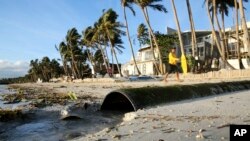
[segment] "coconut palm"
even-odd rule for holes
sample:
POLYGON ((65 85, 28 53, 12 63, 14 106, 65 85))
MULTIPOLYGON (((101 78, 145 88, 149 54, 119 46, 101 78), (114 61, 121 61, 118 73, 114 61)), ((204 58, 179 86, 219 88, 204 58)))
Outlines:
POLYGON ((95 64, 93 54, 91 50, 94 50, 96 48, 96 44, 94 38, 93 39, 95 32, 94 34, 94 29, 90 26, 88 27, 83 31, 83 35, 81 41, 81 45, 85 46, 86 48, 84 55, 85 54, 86 54, 91 65, 94 73, 95 75, 95 64))
POLYGON ((135 55, 131 40, 130 35, 128 23, 126 13, 126 7, 130 9, 132 12, 134 16, 135 14, 135 12, 132 7, 132 2, 133 4, 134 0, 121 0, 121 4, 123 8, 123 12, 125 23, 126 31, 130 47, 132 55, 133 60, 137 71, 140 76, 141 73, 138 67, 135 57, 135 55))
POLYGON ((189 19, 191 32, 191 35, 192 39, 191 37, 192 43, 192 55, 194 58, 195 54, 195 50, 197 41, 196 40, 196 36, 194 23, 193 19, 192 12, 189 0, 186 0, 186 2, 188 10, 189 19))
POLYGON ((77 60, 76 57, 77 57, 76 54, 77 50, 80 50, 78 46, 79 40, 81 37, 78 33, 76 29, 75 28, 71 28, 73 29, 68 30, 66 37, 66 41, 68 49, 70 53, 70 55, 72 66, 72 71, 74 74, 75 78, 81 78, 81 74, 79 69, 78 66, 77 60))
MULTIPOLYGON (((222 32, 221 37, 223 40, 222 52, 225 52, 225 54, 228 54, 228 49, 226 40, 225 29, 225 25, 224 20, 225 16, 228 16, 229 12, 229 8, 235 7, 234 6, 234 0, 226 0, 228 1, 222 0, 216 0, 215 3, 216 8, 215 11, 216 9, 215 13, 216 11, 215 15, 217 19, 217 10, 220 13, 221 17, 221 25, 222 25, 221 27, 219 22, 218 26, 219 30, 220 31, 222 32)), ((210 2, 211 4, 211 11, 213 11, 213 6, 212 2, 210 2)))
POLYGON ((162 5, 161 4, 157 4, 157 2, 161 2, 163 0, 136 0, 134 1, 136 5, 138 5, 142 12, 144 16, 144 18, 149 30, 149 32, 153 38, 154 44, 156 46, 158 54, 161 74, 163 74, 164 73, 163 68, 163 64, 162 57, 159 46, 158 45, 156 38, 153 32, 153 30, 150 23, 149 18, 148 18, 146 10, 147 10, 147 7, 151 8, 155 10, 157 10, 161 12, 165 12, 165 13, 167 12, 166 8, 162 5))
POLYGON ((66 43, 62 41, 59 45, 59 47, 58 47, 55 45, 56 50, 60 53, 61 59, 63 65, 64 73, 67 75, 69 75, 68 71, 67 62, 67 58, 69 55, 69 51, 67 50, 68 48, 66 44, 64 44, 66 43))
MULTIPOLYGON (((218 7, 221 3, 216 0, 205 0, 206 6, 207 8, 207 12, 212 29, 212 33, 215 37, 214 39, 217 46, 219 52, 224 63, 224 65, 225 65, 226 65, 232 69, 234 69, 234 67, 228 63, 228 62, 225 55, 225 45, 223 33, 221 29, 221 28, 218 18, 218 12, 217 12, 218 10, 217 5, 218 7), (212 18, 210 14, 210 11, 212 11, 213 16, 214 14, 216 26, 218 27, 218 31, 219 35, 217 33, 216 35, 215 27, 213 23, 212 18)), ((224 66, 222 66, 224 67, 226 67, 224 66)))
POLYGON ((248 56, 250 56, 250 40, 247 26, 246 21, 244 10, 243 3, 243 1, 248 2, 248 0, 240 0, 238 1, 239 3, 239 7, 241 19, 242 26, 244 34, 243 39, 243 43, 245 48, 247 48, 248 52, 248 56))
POLYGON ((183 42, 181 34, 181 31, 179 23, 177 14, 175 5, 174 0, 171 0, 172 5, 173 9, 173 12, 174 14, 177 27, 178 34, 180 46, 181 48, 181 54, 182 52, 181 58, 181 62, 182 68, 184 73, 187 73, 187 64, 185 54, 183 42))
POLYGON ((118 71, 121 77, 122 75, 121 70, 119 64, 116 52, 117 49, 121 54, 121 50, 119 50, 123 48, 122 44, 121 35, 125 35, 125 32, 120 29, 120 28, 124 27, 121 23, 116 21, 118 16, 114 10, 110 9, 106 11, 100 18, 98 22, 99 25, 98 30, 105 34, 107 38, 108 39, 112 54, 113 54, 116 60, 118 71))
POLYGON ((145 24, 142 23, 138 26, 137 31, 137 38, 139 42, 140 46, 144 45, 149 42, 148 31, 148 29, 147 29, 145 24))
POLYGON ((241 57, 240 46, 239 42, 240 44, 239 40, 240 42, 239 37, 239 27, 238 12, 238 4, 237 0, 234 0, 235 13, 236 27, 235 25, 236 35, 236 41, 237 39, 236 45, 238 58, 239 66, 240 70, 242 68, 241 65, 242 67, 241 63, 242 65, 241 57))

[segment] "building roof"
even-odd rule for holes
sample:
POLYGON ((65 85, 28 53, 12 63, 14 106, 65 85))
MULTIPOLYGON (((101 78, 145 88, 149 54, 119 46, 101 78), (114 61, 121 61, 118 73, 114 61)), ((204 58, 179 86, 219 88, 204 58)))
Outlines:
POLYGON ((143 46, 138 50, 139 52, 150 49, 151 47, 151 46, 147 44, 143 46))

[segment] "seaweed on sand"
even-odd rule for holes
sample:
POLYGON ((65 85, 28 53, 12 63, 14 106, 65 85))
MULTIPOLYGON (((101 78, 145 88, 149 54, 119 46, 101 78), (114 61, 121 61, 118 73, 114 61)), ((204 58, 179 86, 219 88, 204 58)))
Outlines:
POLYGON ((13 120, 19 118, 23 118, 24 116, 24 115, 20 109, 12 110, 4 110, 0 109, 0 122, 5 122, 13 120))

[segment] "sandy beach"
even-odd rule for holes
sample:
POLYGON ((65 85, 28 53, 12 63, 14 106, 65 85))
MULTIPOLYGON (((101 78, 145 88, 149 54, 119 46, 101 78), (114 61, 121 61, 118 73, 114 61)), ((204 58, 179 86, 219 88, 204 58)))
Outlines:
POLYGON ((229 124, 250 124, 250 90, 240 92, 228 93, 221 96, 215 96, 192 100, 187 100, 145 109, 134 112, 131 112, 124 115, 123 122, 111 128, 106 128, 99 132, 87 135, 86 137, 75 139, 78 141, 114 140, 131 141, 141 140, 142 141, 183 141, 206 140, 214 141, 229 140, 229 124))
MULTIPOLYGON (((88 134, 82 134, 78 137, 72 140, 88 140, 92 141, 101 140, 120 140, 129 141, 138 140, 149 141, 178 140, 182 141, 205 140, 217 141, 224 140, 229 140, 229 124, 250 124, 250 90, 228 93, 218 96, 213 96, 191 100, 186 100, 139 110, 135 112, 126 113, 118 124, 110 126, 88 134)), ((155 86, 186 85, 201 83, 210 83, 245 80, 250 80, 247 78, 243 79, 229 79, 225 80, 217 79, 205 79, 193 80, 191 81, 186 79, 181 83, 170 79, 169 83, 165 83, 160 81, 136 82, 124 82, 112 83, 108 82, 96 83, 39 83, 17 84, 11 86, 25 88, 30 88, 38 90, 45 90, 51 93, 66 93, 72 91, 78 96, 91 96, 93 101, 101 103, 106 95, 110 92, 117 89, 124 88, 150 87, 155 86)))

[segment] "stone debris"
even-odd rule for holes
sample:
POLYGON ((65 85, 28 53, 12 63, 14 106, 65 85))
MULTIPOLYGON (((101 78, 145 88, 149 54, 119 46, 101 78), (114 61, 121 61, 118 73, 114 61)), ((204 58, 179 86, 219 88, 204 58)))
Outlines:
POLYGON ((138 116, 135 112, 129 112, 131 113, 126 113, 123 119, 123 121, 130 121, 134 119, 138 116))

